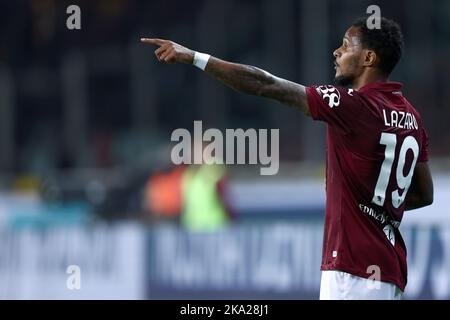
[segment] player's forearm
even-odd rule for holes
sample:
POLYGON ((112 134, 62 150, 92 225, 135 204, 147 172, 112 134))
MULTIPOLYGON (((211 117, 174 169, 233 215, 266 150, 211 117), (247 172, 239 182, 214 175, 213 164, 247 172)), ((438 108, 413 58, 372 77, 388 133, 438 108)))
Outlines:
POLYGON ((212 76, 226 85, 240 92, 253 95, 264 96, 264 88, 275 83, 275 77, 261 69, 251 66, 223 61, 217 58, 211 57, 206 67, 205 71, 212 76))

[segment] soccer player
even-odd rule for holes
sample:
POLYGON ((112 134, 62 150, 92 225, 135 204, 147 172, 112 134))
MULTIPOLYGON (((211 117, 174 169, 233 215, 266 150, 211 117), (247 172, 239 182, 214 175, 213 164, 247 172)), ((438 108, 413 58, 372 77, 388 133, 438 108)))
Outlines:
POLYGON ((406 247, 398 228, 405 210, 411 210, 430 205, 433 200, 433 183, 427 162, 429 157, 427 134, 419 114, 401 93, 402 83, 388 81, 389 76, 399 60, 403 50, 403 38, 399 25, 390 19, 381 18, 381 29, 368 29, 365 17, 354 22, 344 35, 342 45, 334 51, 336 75, 335 80, 340 86, 327 85, 307 87, 275 76, 256 67, 224 61, 206 54, 193 51, 169 40, 142 38, 142 42, 158 46, 155 53, 159 61, 167 63, 179 62, 194 65, 234 89, 244 93, 270 98, 297 109, 316 120, 325 121, 327 125, 326 211, 322 254, 320 299, 400 299, 407 282, 406 247))

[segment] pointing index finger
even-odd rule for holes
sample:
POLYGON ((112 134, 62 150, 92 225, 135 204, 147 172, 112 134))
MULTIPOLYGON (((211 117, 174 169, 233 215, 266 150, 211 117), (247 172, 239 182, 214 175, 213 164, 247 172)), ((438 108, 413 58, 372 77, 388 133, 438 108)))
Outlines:
POLYGON ((153 38, 141 38, 141 42, 148 44, 156 45, 161 46, 165 43, 165 41, 161 39, 153 38))

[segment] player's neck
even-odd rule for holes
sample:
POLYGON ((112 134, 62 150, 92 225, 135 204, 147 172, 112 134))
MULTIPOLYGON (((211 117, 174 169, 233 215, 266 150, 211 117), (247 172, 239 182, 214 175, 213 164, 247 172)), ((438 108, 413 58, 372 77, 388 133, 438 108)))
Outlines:
POLYGON ((353 89, 358 90, 368 84, 376 82, 384 82, 388 81, 388 76, 379 72, 366 72, 368 73, 364 73, 353 81, 352 86, 353 89))

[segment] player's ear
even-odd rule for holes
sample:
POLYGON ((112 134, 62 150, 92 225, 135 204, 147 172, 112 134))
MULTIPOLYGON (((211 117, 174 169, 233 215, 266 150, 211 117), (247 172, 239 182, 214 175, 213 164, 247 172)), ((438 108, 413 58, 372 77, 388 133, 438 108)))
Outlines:
POLYGON ((368 67, 372 67, 376 66, 377 60, 377 56, 375 51, 374 50, 364 49, 363 56, 364 58, 363 65, 368 67))

